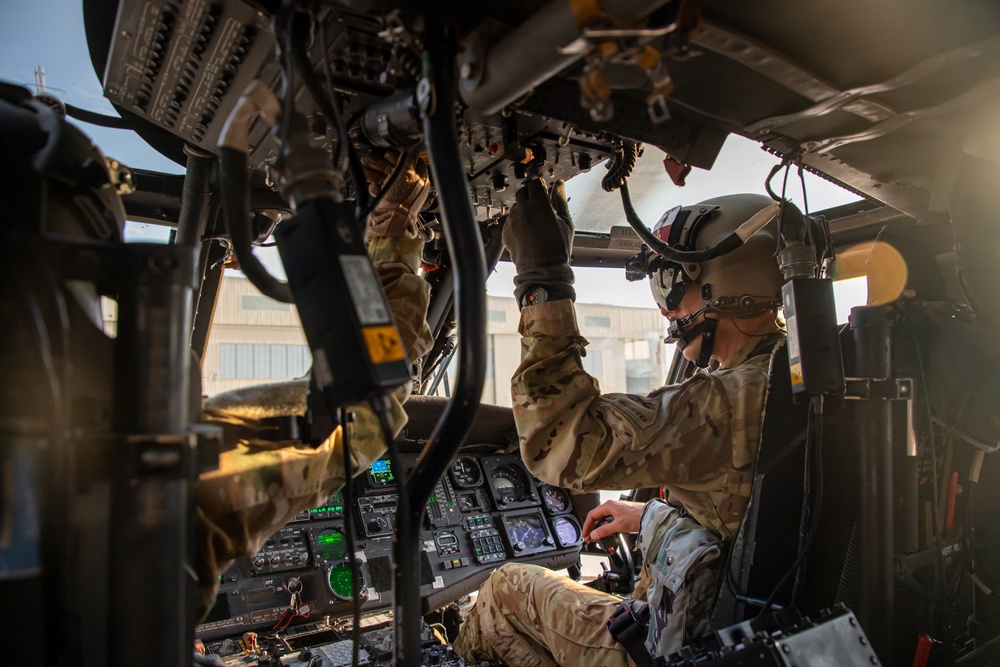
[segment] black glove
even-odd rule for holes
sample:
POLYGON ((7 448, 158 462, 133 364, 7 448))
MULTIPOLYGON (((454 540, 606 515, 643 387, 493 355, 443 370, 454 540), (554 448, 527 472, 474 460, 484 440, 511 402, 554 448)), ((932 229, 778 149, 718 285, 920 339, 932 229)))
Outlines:
POLYGON ((535 179, 525 183, 516 194, 516 200, 508 215, 502 234, 502 239, 517 270, 514 280, 516 301, 521 304, 525 294, 537 287, 542 287, 550 292, 549 299, 568 298, 575 299, 574 275, 569 263, 573 233, 573 225, 566 198, 564 181, 556 181, 548 191, 542 179, 535 179))

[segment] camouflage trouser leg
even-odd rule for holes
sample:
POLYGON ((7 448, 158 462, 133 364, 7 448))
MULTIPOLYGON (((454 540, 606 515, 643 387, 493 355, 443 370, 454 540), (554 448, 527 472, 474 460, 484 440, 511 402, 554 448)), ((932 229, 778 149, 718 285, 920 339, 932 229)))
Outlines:
POLYGON ((507 564, 494 572, 480 590, 475 607, 462 627, 454 646, 456 652, 470 662, 477 660, 501 660, 514 667, 627 667, 628 659, 624 648, 611 637, 604 624, 620 603, 620 598, 586 587, 542 567, 524 564, 507 564))

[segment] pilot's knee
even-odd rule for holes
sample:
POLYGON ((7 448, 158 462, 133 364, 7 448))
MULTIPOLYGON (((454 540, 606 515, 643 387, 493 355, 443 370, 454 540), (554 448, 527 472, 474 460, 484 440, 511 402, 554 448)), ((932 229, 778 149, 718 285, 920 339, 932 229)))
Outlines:
POLYGON ((493 571, 480 590, 476 606, 489 607, 505 614, 522 609, 532 604, 533 591, 539 576, 543 576, 550 571, 543 567, 530 564, 518 563, 508 563, 493 571))

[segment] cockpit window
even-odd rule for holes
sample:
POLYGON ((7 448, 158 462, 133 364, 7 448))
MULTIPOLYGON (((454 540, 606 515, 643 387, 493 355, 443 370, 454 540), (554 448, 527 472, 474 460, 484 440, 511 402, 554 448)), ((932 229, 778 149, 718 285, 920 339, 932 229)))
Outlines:
MULTIPOLYGON (((581 332, 589 341, 583 367, 600 382, 602 391, 646 393, 662 385, 674 351, 663 343, 666 322, 655 305, 645 282, 627 283, 621 268, 595 268, 577 267, 575 271, 577 295, 576 310, 581 332)), ((521 360, 521 346, 518 325, 520 313, 512 294, 514 269, 509 263, 501 263, 487 282, 487 367, 483 401, 494 405, 511 406, 510 379, 521 360)), ((432 381, 433 395, 447 396, 454 383, 454 369, 450 365, 445 375, 432 381)))

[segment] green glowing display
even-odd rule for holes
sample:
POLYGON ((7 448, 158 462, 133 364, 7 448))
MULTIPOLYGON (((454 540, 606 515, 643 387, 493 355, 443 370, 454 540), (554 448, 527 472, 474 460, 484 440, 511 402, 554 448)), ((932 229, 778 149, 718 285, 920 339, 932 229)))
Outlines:
POLYGON ((320 546, 326 546, 338 544, 342 541, 343 537, 339 532, 333 532, 326 534, 321 534, 317 537, 317 541, 320 546))
POLYGON ((343 559, 347 552, 347 548, 345 536, 341 531, 331 528, 326 528, 317 533, 315 540, 319 551, 320 558, 329 561, 337 561, 343 559))
MULTIPOLYGON (((337 597, 343 600, 352 600, 351 577, 351 569, 349 565, 345 564, 341 564, 331 569, 329 573, 329 584, 331 592, 337 597)), ((356 579, 359 591, 363 583, 360 572, 358 572, 356 579)))

